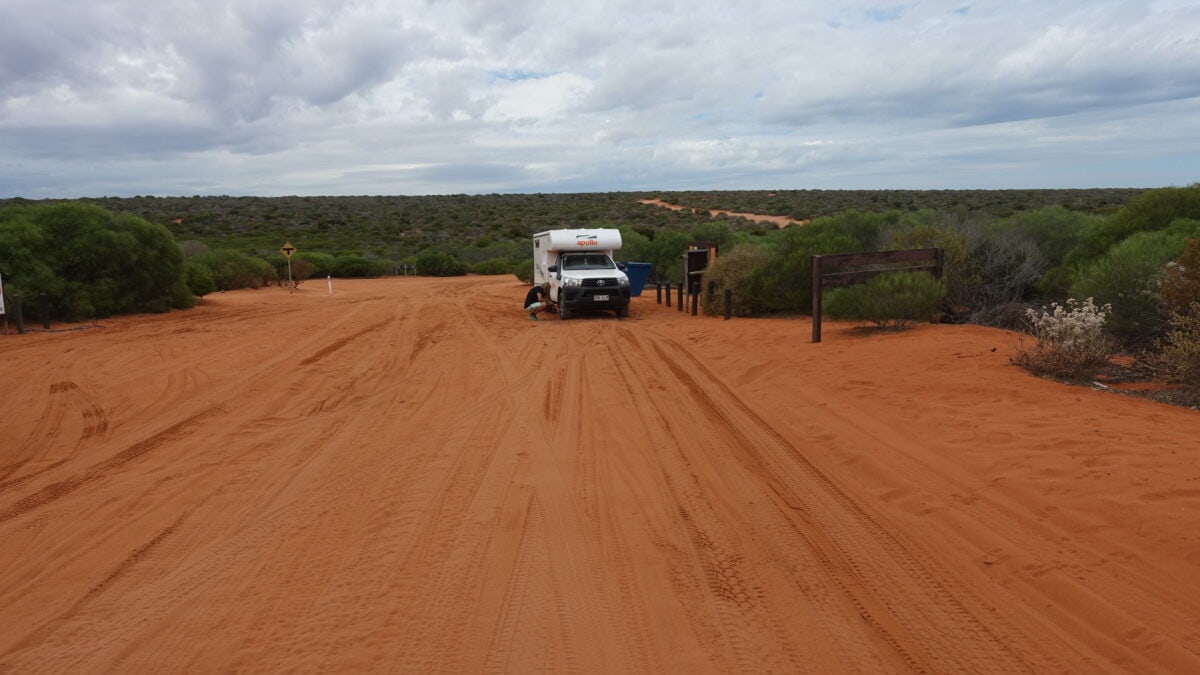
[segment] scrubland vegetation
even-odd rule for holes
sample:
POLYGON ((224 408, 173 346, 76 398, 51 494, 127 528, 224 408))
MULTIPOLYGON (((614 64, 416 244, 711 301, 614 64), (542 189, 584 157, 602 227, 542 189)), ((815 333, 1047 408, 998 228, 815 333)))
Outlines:
MULTIPOLYGON (((945 269, 941 284, 893 276, 826 295, 826 310, 850 319, 892 327, 919 320, 971 322, 1031 332, 1038 345, 1020 358, 1023 365, 1049 376, 1083 379, 1114 350, 1144 355, 1142 361, 1161 375, 1195 389, 1200 338, 1200 186, 1151 190, 871 191, 683 192, 403 197, 280 197, 101 198, 66 202, 0 201, 0 265, 9 295, 48 295, 54 316, 70 320, 185 307, 212 291, 275 284, 288 277, 279 247, 288 240, 299 250, 292 260, 292 278, 380 276, 412 265, 422 275, 505 274, 531 278, 530 234, 563 227, 618 227, 625 242, 618 259, 654 263, 656 280, 681 281, 680 255, 689 241, 717 242, 721 254, 705 279, 732 291, 734 315, 811 312, 811 255, 935 246, 944 249, 945 269), (769 223, 709 214, 709 209, 787 216, 810 223, 780 229, 769 223), (1068 334, 1084 319, 1099 326, 1083 357, 1068 334), (672 210, 638 202, 653 197, 688 208, 672 210)), ((723 313, 721 293, 705 302, 705 312, 723 313)))

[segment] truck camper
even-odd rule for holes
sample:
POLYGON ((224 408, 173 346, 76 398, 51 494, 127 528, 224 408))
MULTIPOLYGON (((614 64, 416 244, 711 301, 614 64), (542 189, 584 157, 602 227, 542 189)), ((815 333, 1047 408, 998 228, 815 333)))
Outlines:
POLYGON ((630 284, 623 265, 614 262, 612 254, 622 246, 620 230, 607 228, 593 229, 566 229, 541 232, 533 235, 534 284, 549 283, 551 300, 557 303, 560 318, 567 319, 585 310, 599 309, 615 311, 617 317, 627 317, 630 303, 630 284))

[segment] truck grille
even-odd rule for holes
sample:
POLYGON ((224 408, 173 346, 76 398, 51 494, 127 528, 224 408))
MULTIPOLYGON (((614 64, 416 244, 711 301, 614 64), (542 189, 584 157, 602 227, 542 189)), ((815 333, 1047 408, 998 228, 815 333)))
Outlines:
POLYGON ((584 279, 582 282, 583 287, 588 288, 610 288, 614 289, 618 288, 618 282, 614 279, 584 279))

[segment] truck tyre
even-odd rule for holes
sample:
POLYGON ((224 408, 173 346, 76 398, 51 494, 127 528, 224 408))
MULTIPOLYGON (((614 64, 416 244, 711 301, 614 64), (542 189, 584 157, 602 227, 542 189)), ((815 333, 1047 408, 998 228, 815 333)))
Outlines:
POLYGON ((629 315, 629 309, 628 305, 620 306, 616 311, 616 316, 619 318, 627 318, 629 315))
POLYGON ((560 320, 568 320, 571 316, 571 311, 564 305, 559 305, 559 314, 560 320))

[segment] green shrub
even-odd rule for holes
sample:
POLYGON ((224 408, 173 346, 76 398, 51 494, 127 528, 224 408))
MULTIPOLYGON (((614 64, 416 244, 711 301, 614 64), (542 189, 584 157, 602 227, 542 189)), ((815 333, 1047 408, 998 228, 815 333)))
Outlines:
POLYGON ((828 219, 818 219, 802 227, 790 227, 773 234, 768 238, 772 246, 768 260, 752 272, 744 302, 763 311, 787 311, 812 312, 812 294, 811 263, 813 255, 853 252, 859 249, 857 240, 831 226, 828 219))
POLYGON ((682 282, 682 255, 687 249, 689 237, 681 232, 670 230, 659 230, 649 244, 646 258, 637 262, 648 262, 653 264, 655 279, 659 281, 670 281, 674 283, 682 282))
POLYGON ((30 298, 46 293, 52 316, 72 320, 132 312, 166 311, 174 307, 187 307, 195 303, 184 282, 183 253, 166 228, 131 215, 115 215, 97 206, 75 202, 10 208, 0 211, 0 267, 5 270, 9 293, 30 298))
POLYGON ((1014 363, 1036 374, 1071 380, 1080 380, 1090 377, 1095 370, 1105 364, 1111 354, 1111 346, 1105 331, 1105 323, 1111 311, 1110 305, 1096 306, 1090 297, 1081 304, 1069 298, 1064 306, 1053 302, 1050 308, 1039 311, 1030 308, 1027 312, 1027 324, 1036 341, 1032 346, 1021 348, 1013 359, 1014 363))
POLYGON ((331 254, 319 252, 298 252, 293 257, 293 263, 300 260, 306 261, 311 267, 310 277, 323 277, 334 274, 335 257, 331 254))
POLYGON ((714 290, 712 297, 708 296, 706 287, 703 308, 705 315, 723 315, 725 311, 724 298, 724 289, 731 289, 731 313, 738 316, 746 316, 764 311, 765 307, 752 293, 751 280, 756 270, 766 264, 770 257, 768 250, 758 245, 741 244, 724 253, 720 253, 717 259, 704 274, 704 282, 706 286, 712 283, 714 290))
POLYGON ((188 289, 194 296, 202 298, 206 295, 214 292, 218 290, 213 278, 212 274, 208 267, 193 260, 190 260, 185 263, 185 278, 188 289))
POLYGON ((1053 206, 1044 208, 1022 211, 996 223, 997 230, 1024 236, 1035 243, 1041 256, 1048 266, 1055 267, 1061 265, 1070 251, 1077 246, 1082 232, 1092 223, 1099 221, 1097 217, 1066 209, 1061 206, 1053 206))
POLYGON ((1167 264, 1177 258, 1184 249, 1186 240, 1183 235, 1167 231, 1137 233, 1114 246, 1106 253, 1080 270, 1072 285, 1072 293, 1078 297, 1092 297, 1099 303, 1111 304, 1112 315, 1108 323, 1109 332, 1125 347, 1140 347, 1161 334, 1166 324, 1167 314, 1158 297, 1160 279, 1167 264))
POLYGON ((895 250, 925 248, 941 248, 943 252, 943 269, 942 282, 945 289, 945 310, 952 316, 964 317, 974 311, 975 293, 981 279, 979 271, 971 265, 971 251, 961 227, 947 214, 918 213, 910 216, 921 219, 914 222, 906 220, 900 225, 883 233, 881 240, 883 248, 895 250))
POLYGON ((1093 221, 1081 232, 1079 245, 1070 251, 1065 260, 1066 264, 1073 267, 1085 265, 1099 258, 1122 241, 1138 233, 1164 230, 1180 219, 1200 219, 1200 184, 1184 188, 1166 188, 1148 191, 1131 199, 1110 217, 1093 221))
POLYGON ((527 259, 515 265, 513 272, 518 279, 527 283, 533 283, 534 271, 534 264, 532 259, 527 259))
POLYGON ((857 322, 870 322, 881 328, 904 329, 916 321, 931 321, 946 291, 939 281, 926 273, 903 272, 892 272, 878 275, 859 285, 832 289, 823 300, 824 310, 830 317, 857 322))
POLYGON ((379 276, 385 273, 385 264, 368 259, 364 256, 353 254, 342 254, 333 259, 331 275, 341 278, 359 278, 379 276))
POLYGON ((472 270, 475 274, 486 275, 503 275, 512 273, 513 266, 511 261, 506 258, 493 258, 476 263, 472 266, 472 270))
POLYGON ((278 278, 274 268, 264 260, 230 249, 216 249, 194 257, 192 261, 207 268, 217 289, 222 291, 246 288, 260 288, 278 278))
POLYGON ((417 256, 416 262, 418 275, 439 277, 452 276, 459 276, 466 273, 465 265, 451 254, 439 251, 426 251, 417 256))

